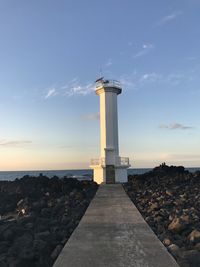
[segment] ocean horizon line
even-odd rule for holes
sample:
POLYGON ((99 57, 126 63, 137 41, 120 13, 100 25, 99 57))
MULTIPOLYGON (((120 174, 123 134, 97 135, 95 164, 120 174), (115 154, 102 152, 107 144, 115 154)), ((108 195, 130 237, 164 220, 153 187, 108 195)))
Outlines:
MULTIPOLYGON (((59 178, 67 177, 70 178, 85 179, 89 179, 89 180, 93 179, 93 169, 88 168, 90 169, 75 169, 55 170, 25 170, 19 171, 21 170, 15 171, 0 171, 0 181, 12 181, 16 179, 19 179, 27 175, 36 177, 40 175, 41 174, 50 178, 56 176, 59 178)), ((128 175, 138 175, 143 174, 152 170, 154 169, 152 168, 129 168, 127 169, 128 175)), ((200 167, 184 167, 185 169, 191 172, 200 171, 200 167)))
MULTIPOLYGON (((45 171, 43 172, 60 171, 82 171, 86 170, 86 171, 90 170, 93 171, 93 169, 91 168, 71 168, 73 169, 69 168, 71 169, 28 169, 12 170, 0 170, 1 174, 3 172, 27 172, 25 171, 30 172, 40 172, 45 171)), ((166 164, 169 166, 177 166, 175 167, 181 166, 185 168, 186 169, 196 169, 200 168, 200 166, 192 166, 176 165, 170 165, 166 164)), ((134 169, 153 169, 158 166, 153 166, 155 167, 134 167, 128 168, 129 170, 134 169)))
MULTIPOLYGON (((73 169, 73 168, 71 169, 27 169, 23 170, 25 169, 17 170, 0 170, 0 172, 22 172, 29 171, 27 172, 31 171, 29 172, 34 171, 32 172, 37 171, 67 171, 71 170, 75 171, 78 170, 76 171, 83 170, 90 170, 94 171, 93 170, 92 168, 79 168, 73 169)), ((127 168, 130 169, 152 169, 155 167, 137 167, 135 168, 127 168)), ((191 167, 192 168, 199 168, 197 167, 191 167)), ((190 167, 186 167, 186 168, 190 168, 190 167)))

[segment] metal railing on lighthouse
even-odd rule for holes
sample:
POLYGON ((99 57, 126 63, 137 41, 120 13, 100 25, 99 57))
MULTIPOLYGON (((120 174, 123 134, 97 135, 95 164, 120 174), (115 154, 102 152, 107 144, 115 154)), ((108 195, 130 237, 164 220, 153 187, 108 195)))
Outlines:
MULTIPOLYGON (((115 164, 113 165, 118 166, 130 166, 129 159, 128 157, 116 157, 115 160, 115 164)), ((91 159, 90 166, 106 166, 106 162, 105 158, 94 158, 96 159, 91 159)))

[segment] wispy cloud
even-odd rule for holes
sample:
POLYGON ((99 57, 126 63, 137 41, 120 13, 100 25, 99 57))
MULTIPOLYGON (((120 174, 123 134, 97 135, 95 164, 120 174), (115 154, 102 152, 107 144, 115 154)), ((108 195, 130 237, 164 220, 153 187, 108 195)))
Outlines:
POLYGON ((99 120, 100 116, 99 112, 95 113, 93 113, 87 114, 82 117, 84 120, 99 120))
POLYGON ((174 123, 172 124, 166 125, 168 124, 162 124, 158 127, 164 129, 176 130, 180 129, 181 130, 193 129, 195 127, 188 126, 182 125, 184 124, 176 123, 174 123))
POLYGON ((134 44, 132 41, 129 41, 128 44, 128 46, 132 47, 134 44))
POLYGON ((32 143, 32 141, 28 140, 0 140, 0 147, 9 147, 18 146, 22 146, 32 143))
POLYGON ((183 73, 172 73, 166 76, 166 81, 172 85, 176 85, 180 84, 184 77, 183 73))
POLYGON ((87 95, 94 91, 94 85, 93 83, 83 84, 77 84, 79 83, 72 85, 74 86, 70 86, 67 88, 66 86, 65 90, 64 95, 70 96, 77 95, 87 95))
POLYGON ((185 58, 185 59, 189 61, 193 61, 198 59, 198 57, 194 56, 189 56, 185 58))
MULTIPOLYGON (((199 79, 200 72, 198 68, 197 70, 191 71, 192 70, 186 71, 179 71, 167 73, 151 72, 142 73, 135 70, 132 72, 128 74, 121 75, 119 78, 122 84, 123 88, 130 89, 139 89, 151 84, 151 85, 157 83, 159 87, 160 86, 170 86, 170 88, 175 87, 180 88, 181 85, 186 86, 186 85, 190 86, 191 82, 195 80, 195 79, 199 79)), ((191 89, 190 92, 192 93, 191 89)), ((197 90, 194 91, 197 92, 197 90)))
POLYGON ((109 58, 105 64, 105 67, 109 67, 113 64, 111 59, 109 58))
POLYGON ((142 75, 141 74, 140 82, 155 82, 161 79, 162 77, 162 75, 154 72, 150 73, 146 73, 142 75))
POLYGON ((192 95, 197 96, 199 97, 200 93, 200 89, 193 89, 191 92, 192 95))
POLYGON ((149 53, 154 47, 154 45, 152 44, 143 44, 142 49, 135 54, 134 53, 133 58, 136 58, 141 57, 149 53))
POLYGON ((54 96, 68 96, 68 97, 76 95, 87 95, 93 92, 95 88, 94 87, 94 83, 90 82, 81 84, 78 80, 79 79, 75 78, 62 85, 58 86, 54 86, 54 88, 52 88, 48 89, 44 98, 47 99, 54 96))
POLYGON ((57 95, 56 89, 55 88, 51 88, 49 89, 48 90, 48 91, 46 95, 45 94, 45 99, 47 99, 56 95, 57 95))
POLYGON ((121 76, 119 80, 120 80, 121 83, 123 88, 128 89, 136 89, 137 85, 137 81, 138 79, 137 77, 138 75, 136 70, 135 70, 130 74, 125 74, 121 76))
POLYGON ((161 26, 170 22, 174 20, 183 13, 181 12, 183 11, 174 11, 174 12, 167 15, 163 17, 157 22, 156 22, 155 26, 161 26))
POLYGON ((136 70, 131 73, 132 74, 127 75, 123 75, 120 77, 120 81, 121 81, 123 87, 127 89, 138 89, 145 86, 146 84, 158 82, 163 80, 163 76, 160 74, 155 72, 147 73, 142 73, 144 74, 138 73, 136 70))

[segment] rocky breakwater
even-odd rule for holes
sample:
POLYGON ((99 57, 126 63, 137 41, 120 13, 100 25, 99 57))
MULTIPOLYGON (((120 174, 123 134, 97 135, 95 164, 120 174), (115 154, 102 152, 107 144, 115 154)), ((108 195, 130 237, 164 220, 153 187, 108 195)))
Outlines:
POLYGON ((40 174, 39 178, 26 176, 13 182, 5 181, 0 181, 0 267, 32 267, 39 266, 43 267, 52 266, 67 240, 78 224, 85 211, 96 192, 97 188, 97 184, 91 181, 79 181, 75 179, 65 178, 61 179, 54 177, 50 179, 40 174))
POLYGON ((190 173, 182 167, 169 166, 162 164, 151 171, 142 175, 129 176, 129 182, 124 185, 126 191, 143 216, 146 221, 161 241, 167 248, 177 261, 181 267, 200 267, 200 172, 190 173))

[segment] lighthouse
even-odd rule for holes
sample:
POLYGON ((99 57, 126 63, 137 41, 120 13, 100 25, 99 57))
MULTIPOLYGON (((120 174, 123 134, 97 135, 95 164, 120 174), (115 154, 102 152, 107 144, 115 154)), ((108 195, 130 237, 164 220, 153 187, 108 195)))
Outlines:
POLYGON ((118 129, 118 116, 117 97, 122 91, 122 87, 119 81, 113 80, 106 80, 101 78, 96 81, 95 88, 96 86, 95 92, 100 98, 100 157, 97 159, 92 159, 90 166, 93 170, 94 181, 98 183, 120 183, 127 182, 127 170, 130 166, 129 162, 129 158, 125 157, 120 157, 119 154, 118 129))

